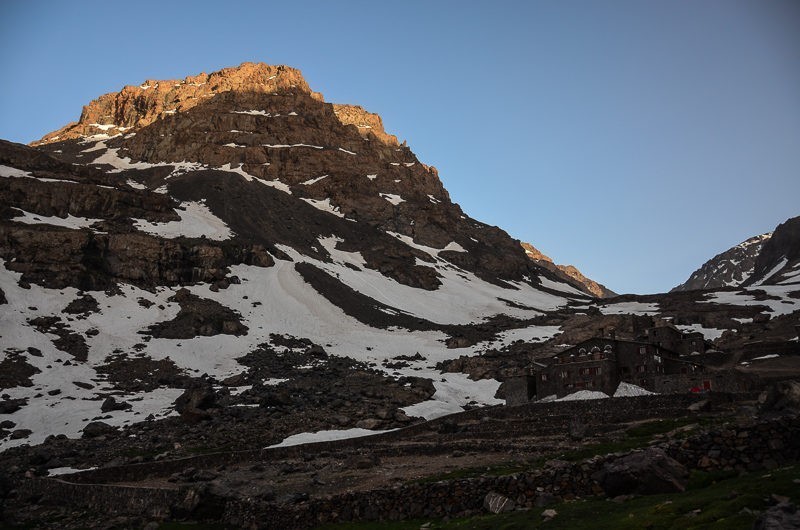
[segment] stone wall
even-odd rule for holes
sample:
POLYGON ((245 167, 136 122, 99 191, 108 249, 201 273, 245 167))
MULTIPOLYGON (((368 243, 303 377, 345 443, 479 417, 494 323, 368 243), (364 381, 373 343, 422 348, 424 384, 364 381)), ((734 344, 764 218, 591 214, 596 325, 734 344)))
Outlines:
MULTIPOLYGON (((688 406, 702 399, 708 399, 712 405, 729 403, 742 397, 713 392, 704 396, 684 395, 655 395, 595 400, 540 403, 527 403, 516 406, 498 406, 475 409, 461 413, 454 417, 443 417, 394 431, 368 437, 322 442, 300 446, 269 448, 258 450, 214 453, 174 460, 158 461, 85 471, 61 477, 74 483, 97 484, 140 481, 155 477, 165 477, 189 467, 210 468, 246 461, 279 461, 292 458, 298 458, 309 452, 334 452, 370 446, 371 450, 381 443, 406 439, 412 436, 431 431, 441 433, 443 425, 455 421, 466 423, 484 419, 481 425, 489 431, 494 431, 495 422, 513 419, 525 424, 526 431, 546 435, 568 431, 570 421, 576 418, 586 425, 595 426, 653 418, 666 418, 684 415, 688 406)), ((460 433, 437 435, 441 438, 458 438, 460 433)), ((395 453, 399 450, 392 446, 391 451, 395 453)), ((473 431, 482 428, 472 426, 473 431)), ((423 450, 417 446, 416 451, 423 450)))
MULTIPOLYGON (((480 513, 486 493, 495 492, 508 497, 520 506, 531 508, 549 503, 605 494, 593 475, 606 464, 620 458, 622 453, 595 457, 578 463, 556 462, 536 471, 500 477, 484 477, 405 485, 399 487, 365 492, 352 492, 290 506, 256 505, 249 503, 228 502, 224 516, 225 521, 232 524, 262 528, 284 527, 289 528, 308 528, 321 523, 359 520, 380 521, 420 518, 463 517, 480 513)), ((750 426, 718 430, 681 440, 675 440, 656 445, 689 469, 749 471, 771 468, 800 460, 800 445, 796 441, 800 435, 800 418, 795 417, 756 424, 750 426)))

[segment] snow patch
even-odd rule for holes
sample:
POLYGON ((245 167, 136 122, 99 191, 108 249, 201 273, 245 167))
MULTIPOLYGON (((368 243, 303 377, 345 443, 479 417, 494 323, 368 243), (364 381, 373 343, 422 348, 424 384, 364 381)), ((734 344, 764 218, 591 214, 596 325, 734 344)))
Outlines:
POLYGON ((431 399, 417 404, 401 408, 409 417, 421 417, 428 420, 446 415, 463 411, 463 406, 468 404, 495 405, 504 403, 503 401, 494 397, 500 385, 499 381, 492 379, 485 379, 477 381, 470 380, 466 374, 458 373, 441 374, 440 380, 434 380, 435 392, 431 399))
POLYGON ((339 440, 369 436, 383 433, 391 431, 378 431, 359 428, 353 428, 344 430, 328 430, 295 434, 286 438, 281 442, 277 444, 266 447, 271 448, 294 446, 305 444, 339 440))
POLYGON ((236 173, 242 176, 248 181, 256 181, 264 185, 272 187, 291 195, 292 193, 290 187, 286 184, 276 179, 271 181, 259 178, 244 171, 243 164, 239 164, 239 166, 234 168, 231 163, 227 163, 220 167, 221 170, 236 173))
POLYGON ((677 325, 676 327, 682 331, 686 333, 695 332, 699 332, 703 334, 705 340, 713 341, 719 338, 727 330, 723 329, 711 328, 706 328, 701 325, 703 324, 692 324, 690 325, 677 325))
POLYGON ((194 238, 204 236, 209 239, 220 241, 230 239, 234 235, 226 223, 213 214, 203 202, 189 201, 180 204, 185 208, 175 210, 181 218, 179 221, 171 221, 163 223, 155 223, 140 219, 134 219, 134 225, 138 230, 166 238, 189 237, 194 238))
POLYGON ((302 181, 301 185, 305 185, 307 186, 312 185, 330 176, 326 174, 303 182, 302 181))
POLYGON ((555 400, 559 402, 569 401, 586 400, 607 399, 610 397, 604 393, 599 391, 581 390, 563 397, 555 400))
POLYGON ((309 198, 301 198, 301 199, 319 210, 327 212, 337 216, 337 217, 344 218, 345 216, 339 209, 337 206, 332 205, 329 198, 322 200, 317 200, 309 198))
POLYGON ((22 215, 11 219, 11 221, 19 222, 27 224, 44 224, 74 229, 81 229, 88 228, 95 223, 102 221, 102 219, 79 217, 75 217, 70 214, 65 218, 54 216, 45 216, 28 212, 20 209, 22 215))
POLYGON ((405 201, 406 200, 398 195, 394 194, 386 193, 379 193, 379 197, 380 196, 392 204, 396 206, 405 201))
POLYGON ((142 190, 148 189, 148 187, 147 186, 136 181, 131 179, 127 179, 126 182, 130 187, 135 189, 142 190))
POLYGON ((657 393, 655 393, 633 384, 625 382, 621 382, 618 387, 613 396, 614 398, 621 397, 629 397, 649 395, 653 395, 657 393))
POLYGON ((782 257, 779 263, 776 265, 767 273, 759 280, 753 283, 752 286, 760 286, 766 281, 767 281, 785 267, 789 260, 785 257, 782 257))
POLYGON ((657 303, 629 302, 622 302, 608 305, 602 305, 597 308, 605 315, 622 314, 651 315, 658 313, 659 307, 657 303))

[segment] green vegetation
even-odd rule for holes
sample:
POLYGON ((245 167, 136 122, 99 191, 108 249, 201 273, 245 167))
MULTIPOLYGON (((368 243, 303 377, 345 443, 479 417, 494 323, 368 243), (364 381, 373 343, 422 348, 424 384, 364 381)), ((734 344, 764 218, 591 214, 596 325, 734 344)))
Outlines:
POLYGON ((550 506, 559 513, 553 520, 545 521, 541 515, 543 508, 522 512, 484 516, 448 521, 417 520, 394 523, 355 523, 323 526, 324 530, 365 530, 375 528, 396 530, 417 529, 428 522, 430 530, 511 530, 537 528, 553 530, 643 529, 664 530, 716 529, 725 530, 750 529, 760 512, 771 504, 770 495, 775 494, 788 497, 794 502, 800 502, 800 465, 794 465, 767 472, 750 473, 734 476, 723 472, 715 473, 693 472, 689 487, 685 493, 634 497, 623 502, 616 502, 604 499, 592 499, 569 502, 550 506))

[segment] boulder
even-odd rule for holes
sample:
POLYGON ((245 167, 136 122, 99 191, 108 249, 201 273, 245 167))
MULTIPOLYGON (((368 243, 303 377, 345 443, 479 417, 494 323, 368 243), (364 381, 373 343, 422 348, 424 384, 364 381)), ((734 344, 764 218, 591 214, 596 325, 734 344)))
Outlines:
POLYGON ((649 448, 643 451, 635 452, 605 464, 602 469, 595 473, 592 478, 598 482, 608 497, 630 494, 641 494, 645 495, 663 493, 684 492, 687 482, 688 472, 684 466, 667 455, 663 450, 656 448, 649 448))
POLYGON ((759 401, 762 413, 768 412, 795 411, 800 411, 800 382, 796 381, 781 381, 771 386, 759 396, 759 401))
POLYGON ((117 402, 115 398, 110 395, 103 403, 101 406, 101 412, 107 412, 122 410, 126 410, 132 408, 131 404, 124 402, 117 402))
POLYGON ((14 440, 27 438, 33 432, 29 429, 18 429, 13 431, 10 435, 10 439, 14 440))
POLYGON ((83 429, 83 438, 95 438, 101 436, 112 436, 117 434, 118 430, 114 427, 103 422, 95 421, 87 424, 83 429))
POLYGON ((0 414, 11 414, 21 409, 24 404, 25 406, 26 400, 24 399, 7 399, 0 402, 0 414))
POLYGON ((175 400, 175 408, 184 420, 191 422, 195 422, 209 417, 208 410, 215 407, 217 402, 217 396, 211 385, 205 382, 200 382, 187 389, 175 400))
POLYGON ((756 521, 753 526, 753 530, 777 530, 800 529, 800 511, 795 505, 788 502, 782 502, 767 509, 756 521))

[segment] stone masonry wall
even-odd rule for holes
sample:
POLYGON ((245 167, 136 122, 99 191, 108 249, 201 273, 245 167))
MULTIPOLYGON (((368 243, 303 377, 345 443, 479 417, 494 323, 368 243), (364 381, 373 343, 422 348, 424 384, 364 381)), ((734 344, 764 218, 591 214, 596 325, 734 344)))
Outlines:
MULTIPOLYGON (((591 458, 579 463, 558 462, 543 469, 508 476, 475 478, 405 485, 395 488, 364 492, 353 492, 290 506, 257 506, 250 504, 228 502, 224 521, 237 525, 256 528, 306 528, 327 522, 366 520, 382 521, 424 517, 462 517, 480 513, 485 495, 493 491, 509 497, 522 507, 531 508, 537 505, 537 499, 558 501, 604 494, 603 490, 591 476, 607 463, 619 458, 623 454, 613 454, 591 458)), ((678 440, 656 445, 690 469, 752 471, 773 467, 800 460, 800 417, 770 421, 750 426, 718 430, 683 440, 678 440)))

